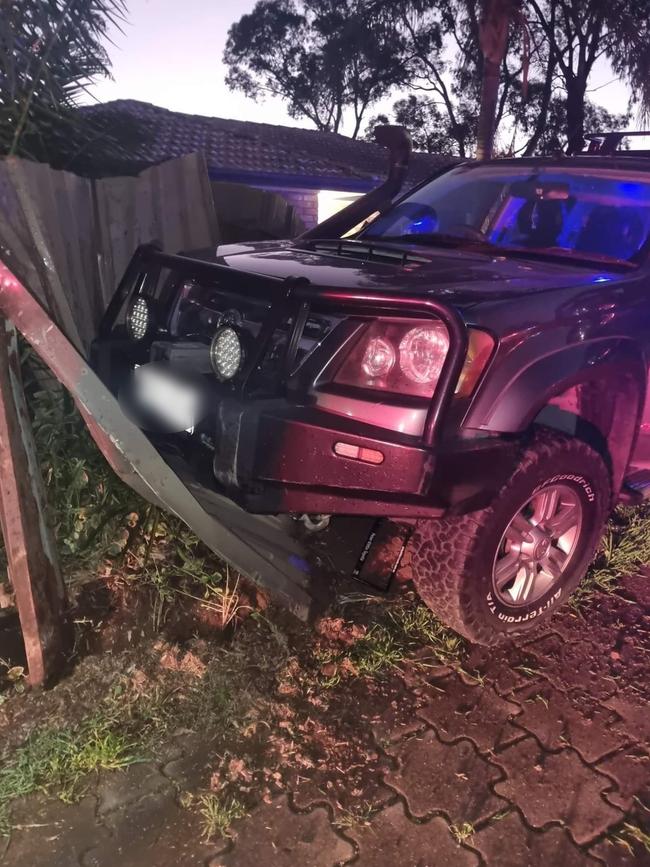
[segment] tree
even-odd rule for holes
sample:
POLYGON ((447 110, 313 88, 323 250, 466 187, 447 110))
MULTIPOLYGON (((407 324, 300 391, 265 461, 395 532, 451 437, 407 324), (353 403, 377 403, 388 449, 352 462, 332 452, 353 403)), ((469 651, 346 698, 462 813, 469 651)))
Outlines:
POLYGON ((287 102, 291 117, 306 117, 319 129, 337 132, 341 129, 346 109, 351 110, 354 119, 353 138, 357 136, 366 110, 396 84, 404 82, 404 64, 402 58, 402 40, 390 16, 381 5, 356 0, 260 0, 251 12, 230 27, 223 60, 229 70, 226 80, 229 87, 240 90, 256 100, 268 95, 279 96, 287 102))
MULTIPOLYGON (((537 123, 540 114, 539 103, 544 94, 536 88, 532 88, 527 101, 520 104, 519 109, 514 119, 518 130, 527 140, 517 151, 526 155, 537 153, 550 153, 564 151, 568 145, 567 102, 560 92, 553 94, 544 111, 544 126, 539 138, 536 134, 537 123)), ((630 123, 630 113, 613 114, 586 98, 584 105, 585 126, 592 130, 612 130, 625 129, 630 123)))
POLYGON ((637 0, 633 3, 625 0, 528 0, 533 16, 533 24, 541 33, 548 44, 550 56, 560 78, 566 101, 567 137, 571 148, 580 149, 584 141, 586 96, 588 84, 594 65, 599 58, 606 57, 611 61, 615 70, 633 86, 633 99, 647 112, 650 108, 650 0, 637 0))
POLYGON ((374 141, 374 129, 377 124, 390 122, 402 125, 409 131, 415 150, 439 154, 457 155, 460 149, 468 154, 474 145, 475 125, 475 114, 473 106, 468 103, 455 105, 454 110, 455 126, 452 127, 448 114, 433 97, 410 94, 409 96, 398 100, 392 106, 393 117, 391 121, 386 115, 377 115, 368 122, 365 135, 368 140, 374 141))
MULTIPOLYGON (((446 118, 445 127, 453 145, 453 150, 461 157, 469 157, 475 143, 484 67, 484 58, 481 46, 481 24, 482 8, 480 0, 386 0, 403 34, 407 67, 405 78, 411 90, 426 93, 424 105, 432 106, 446 118)), ((502 62, 495 67, 498 100, 496 106, 495 129, 503 121, 513 86, 522 72, 520 31, 515 29, 510 32, 502 62)))
POLYGON ((109 75, 109 62, 104 46, 107 27, 110 23, 118 24, 123 18, 124 0, 0 0, 0 154, 17 155, 58 165, 69 165, 85 148, 93 147, 106 138, 105 131, 86 121, 75 110, 77 100, 94 77, 109 75))

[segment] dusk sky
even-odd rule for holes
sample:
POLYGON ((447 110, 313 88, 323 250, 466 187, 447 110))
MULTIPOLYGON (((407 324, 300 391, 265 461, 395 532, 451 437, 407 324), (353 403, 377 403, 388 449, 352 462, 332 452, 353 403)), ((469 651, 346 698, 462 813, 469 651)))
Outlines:
MULTIPOLYGON (((128 16, 122 32, 112 31, 111 37, 114 44, 108 46, 114 79, 100 81, 91 88, 92 97, 102 102, 120 98, 138 99, 178 111, 229 118, 311 127, 310 121, 290 119, 281 101, 273 100, 257 103, 227 88, 224 82, 225 70, 221 61, 228 29, 235 20, 254 7, 254 0, 128 0, 128 16)), ((627 103, 627 89, 613 74, 606 64, 602 64, 593 80, 591 98, 613 111, 623 111, 627 103)), ((375 109, 388 110, 393 98, 375 109)))

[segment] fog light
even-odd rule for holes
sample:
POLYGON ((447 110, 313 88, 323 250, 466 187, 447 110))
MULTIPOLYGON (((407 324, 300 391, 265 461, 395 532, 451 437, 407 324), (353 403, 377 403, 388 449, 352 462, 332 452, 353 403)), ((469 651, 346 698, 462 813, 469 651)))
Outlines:
POLYGON ((129 336, 134 340, 138 341, 144 338, 149 328, 150 322, 150 316, 148 303, 143 296, 137 296, 131 303, 126 316, 126 326, 129 336))
POLYGON ((241 342, 238 333, 229 326, 223 326, 218 329, 213 338, 210 349, 210 357, 213 370, 219 381, 226 381, 232 379, 240 368, 243 355, 241 342))

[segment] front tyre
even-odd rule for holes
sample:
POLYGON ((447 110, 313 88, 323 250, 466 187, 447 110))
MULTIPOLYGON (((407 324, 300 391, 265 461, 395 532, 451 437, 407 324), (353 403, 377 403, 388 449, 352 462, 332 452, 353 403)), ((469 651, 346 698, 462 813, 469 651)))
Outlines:
POLYGON ((611 502, 611 484, 609 471, 600 455, 584 442, 550 431, 540 431, 524 452, 516 471, 489 508, 459 517, 419 521, 413 539, 413 579, 420 597, 446 624, 475 643, 493 644, 512 634, 528 631, 552 614, 567 599, 585 573, 597 549, 611 502))

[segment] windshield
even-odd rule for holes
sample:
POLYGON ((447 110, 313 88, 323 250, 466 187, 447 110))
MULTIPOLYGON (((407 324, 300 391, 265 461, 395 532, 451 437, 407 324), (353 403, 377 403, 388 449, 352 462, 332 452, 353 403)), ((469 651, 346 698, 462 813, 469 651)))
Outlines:
POLYGON ((646 244, 650 227, 650 175, 647 181, 630 172, 573 168, 536 168, 529 165, 520 166, 459 166, 426 184, 375 220, 361 235, 365 238, 377 238, 435 245, 482 245, 503 255, 522 253, 625 263, 636 258, 646 244))

